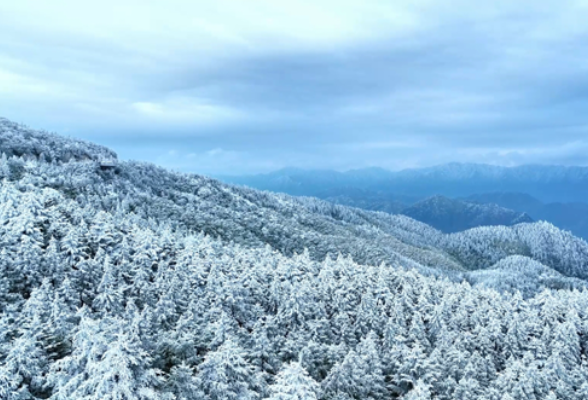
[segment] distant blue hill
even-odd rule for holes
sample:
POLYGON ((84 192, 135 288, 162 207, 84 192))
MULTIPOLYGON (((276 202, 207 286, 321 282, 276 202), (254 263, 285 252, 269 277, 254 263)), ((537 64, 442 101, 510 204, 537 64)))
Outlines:
POLYGON ((370 168, 340 172, 329 170, 309 170, 289 168, 266 174, 243 176, 221 177, 224 181, 270 191, 287 193, 293 195, 314 196, 343 205, 397 214, 404 214, 433 226, 445 232, 453 232, 477 226, 490 225, 510 225, 520 220, 546 220, 583 238, 588 238, 588 167, 576 167, 529 165, 511 168, 479 164, 466 164, 452 163, 435 167, 394 172, 378 168, 370 168), (476 208, 472 203, 489 206, 476 208))
POLYGON ((525 193, 497 192, 471 195, 464 200, 481 204, 496 204, 500 206, 520 212, 524 212, 532 215, 534 219, 548 221, 563 229, 569 230, 577 236, 588 239, 588 203, 584 202, 555 202, 546 204, 537 199, 525 193))
POLYGON ((526 222, 533 222, 533 220, 526 212, 519 212, 493 204, 479 204, 456 199, 453 199, 442 196, 434 196, 418 202, 400 211, 400 213, 422 222, 426 223, 444 232, 449 233, 463 231, 474 227, 500 225, 509 226, 526 222))

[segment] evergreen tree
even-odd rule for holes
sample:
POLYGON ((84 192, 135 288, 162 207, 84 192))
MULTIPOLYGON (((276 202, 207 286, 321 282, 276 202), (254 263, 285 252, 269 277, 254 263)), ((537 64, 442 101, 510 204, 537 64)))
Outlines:
POLYGON ((270 396, 267 400, 317 400, 317 394, 319 390, 319 385, 310 377, 305 369, 297 362, 292 362, 284 367, 277 375, 275 383, 269 387, 270 396))
POLYGON ((166 391, 173 395, 174 400, 190 400, 204 397, 203 393, 199 391, 193 368, 186 364, 182 363, 182 364, 172 367, 166 385, 166 391))
POLYGON ((380 398, 384 396, 386 392, 384 377, 379 356, 376 347, 375 338, 373 332, 358 346, 357 353, 351 350, 341 363, 336 364, 326 378, 322 383, 324 391, 329 398, 339 393, 345 393, 354 398, 380 398))
POLYGON ((103 275, 98 288, 98 293, 93 302, 93 307, 95 308, 105 315, 120 315, 124 308, 124 298, 122 288, 119 281, 119 276, 111 262, 110 257, 106 256, 103 265, 103 275))
POLYGON ((403 399, 408 400, 431 400, 431 395, 429 387, 421 381, 417 381, 413 389, 404 396, 403 399))
POLYGON ((90 393, 93 397, 108 400, 137 400, 160 399, 157 389, 162 383, 159 373, 150 367, 151 359, 141 347, 139 339, 132 334, 119 332, 109 342, 108 347, 100 359, 89 364, 86 368, 91 378, 78 389, 78 393, 90 393))
POLYGON ((255 376, 254 369, 246 360, 244 351, 231 339, 227 339, 219 348, 207 354, 202 364, 198 366, 197 383, 198 389, 204 393, 205 399, 216 400, 255 400, 259 398, 260 383, 255 376))

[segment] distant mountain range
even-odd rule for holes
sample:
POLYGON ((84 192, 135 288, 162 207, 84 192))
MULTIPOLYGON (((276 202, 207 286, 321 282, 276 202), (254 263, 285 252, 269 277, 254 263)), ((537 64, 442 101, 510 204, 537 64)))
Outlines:
POLYGON ((266 174, 247 176, 221 177, 224 181, 264 190, 287 193, 293 195, 315 196, 339 204, 395 214, 404 214, 446 232, 453 232, 483 225, 508 225, 531 220, 546 220, 583 238, 588 238, 588 167, 574 167, 531 165, 510 168, 477 164, 461 164, 454 163, 435 167, 394 172, 373 168, 341 172, 325 170, 305 170, 289 168, 266 174))
POLYGON ((353 188, 380 195, 389 194, 399 197, 403 196, 414 199, 422 199, 436 195, 442 195, 450 197, 465 197, 480 193, 503 192, 516 192, 529 194, 543 202, 584 202, 588 197, 588 167, 577 167, 530 165, 515 167, 505 167, 477 164, 451 163, 434 167, 418 169, 409 169, 395 172, 377 168, 370 168, 340 172, 328 170, 307 170, 288 168, 265 174, 242 176, 222 176, 221 180, 237 184, 241 184, 261 189, 299 195, 317 196, 323 198, 330 194, 353 188))

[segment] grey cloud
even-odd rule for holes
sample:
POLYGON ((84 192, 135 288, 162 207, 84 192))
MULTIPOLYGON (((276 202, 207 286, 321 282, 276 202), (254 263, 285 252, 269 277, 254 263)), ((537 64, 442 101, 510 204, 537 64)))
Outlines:
POLYGON ((88 34, 30 31, 15 24, 0 29, 0 59, 8 70, 25 76, 13 87, 31 89, 31 94, 0 92, 0 105, 6 117, 110 145, 125 157, 150 160, 187 171, 225 173, 235 170, 250 172, 288 166, 343 169, 375 165, 390 168, 411 167, 451 161, 481 161, 509 165, 527 162, 573 164, 588 164, 588 156, 582 156, 588 134, 588 73, 586 41, 588 30, 578 25, 570 2, 537 5, 533 2, 514 5, 505 1, 502 12, 487 8, 476 9, 457 1, 451 10, 439 10, 425 3, 422 13, 437 18, 423 18, 423 27, 400 34, 383 30, 367 38, 317 46, 310 42, 279 48, 249 34, 226 43, 216 37, 210 45, 192 44, 188 39, 166 45, 166 36, 149 46, 149 37, 139 37, 136 42, 88 34), (165 156, 182 148, 174 157, 165 156), (540 148, 564 149, 549 152, 540 148))

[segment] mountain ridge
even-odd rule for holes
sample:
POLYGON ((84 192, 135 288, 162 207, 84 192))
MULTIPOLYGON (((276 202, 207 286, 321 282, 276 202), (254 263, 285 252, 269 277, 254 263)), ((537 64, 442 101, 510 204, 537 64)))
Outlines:
POLYGON ((246 185, 265 190, 279 191, 300 195, 313 195, 321 197, 321 191, 349 186, 371 191, 375 193, 387 193, 413 195, 423 198, 435 195, 445 195, 451 197, 464 197, 478 193, 498 191, 524 191, 544 201, 584 201, 588 196, 588 167, 547 165, 525 165, 509 167, 469 163, 450 163, 432 167, 407 169, 398 171, 389 171, 377 168, 375 178, 370 169, 362 169, 343 172, 324 170, 284 169, 264 174, 237 176, 218 176, 221 180, 232 183, 246 185), (336 180, 329 181, 326 176, 337 176, 336 180), (296 185, 296 193, 291 193, 295 188, 287 184, 296 185), (568 188, 562 192, 562 187, 568 188))
POLYGON ((491 203, 479 204, 453 199, 438 195, 423 200, 401 210, 400 213, 433 226, 444 232, 449 233, 462 231, 479 226, 504 225, 508 226, 526 222, 533 222, 532 218, 524 212, 517 212, 491 203))
POLYGON ((118 158, 117 153, 108 148, 86 141, 73 138, 69 138, 48 132, 31 129, 22 124, 18 124, 0 116, 0 153, 4 153, 7 157, 14 156, 28 156, 38 158, 42 158, 47 161, 64 162, 71 160, 99 160, 103 159, 114 160, 118 158))

